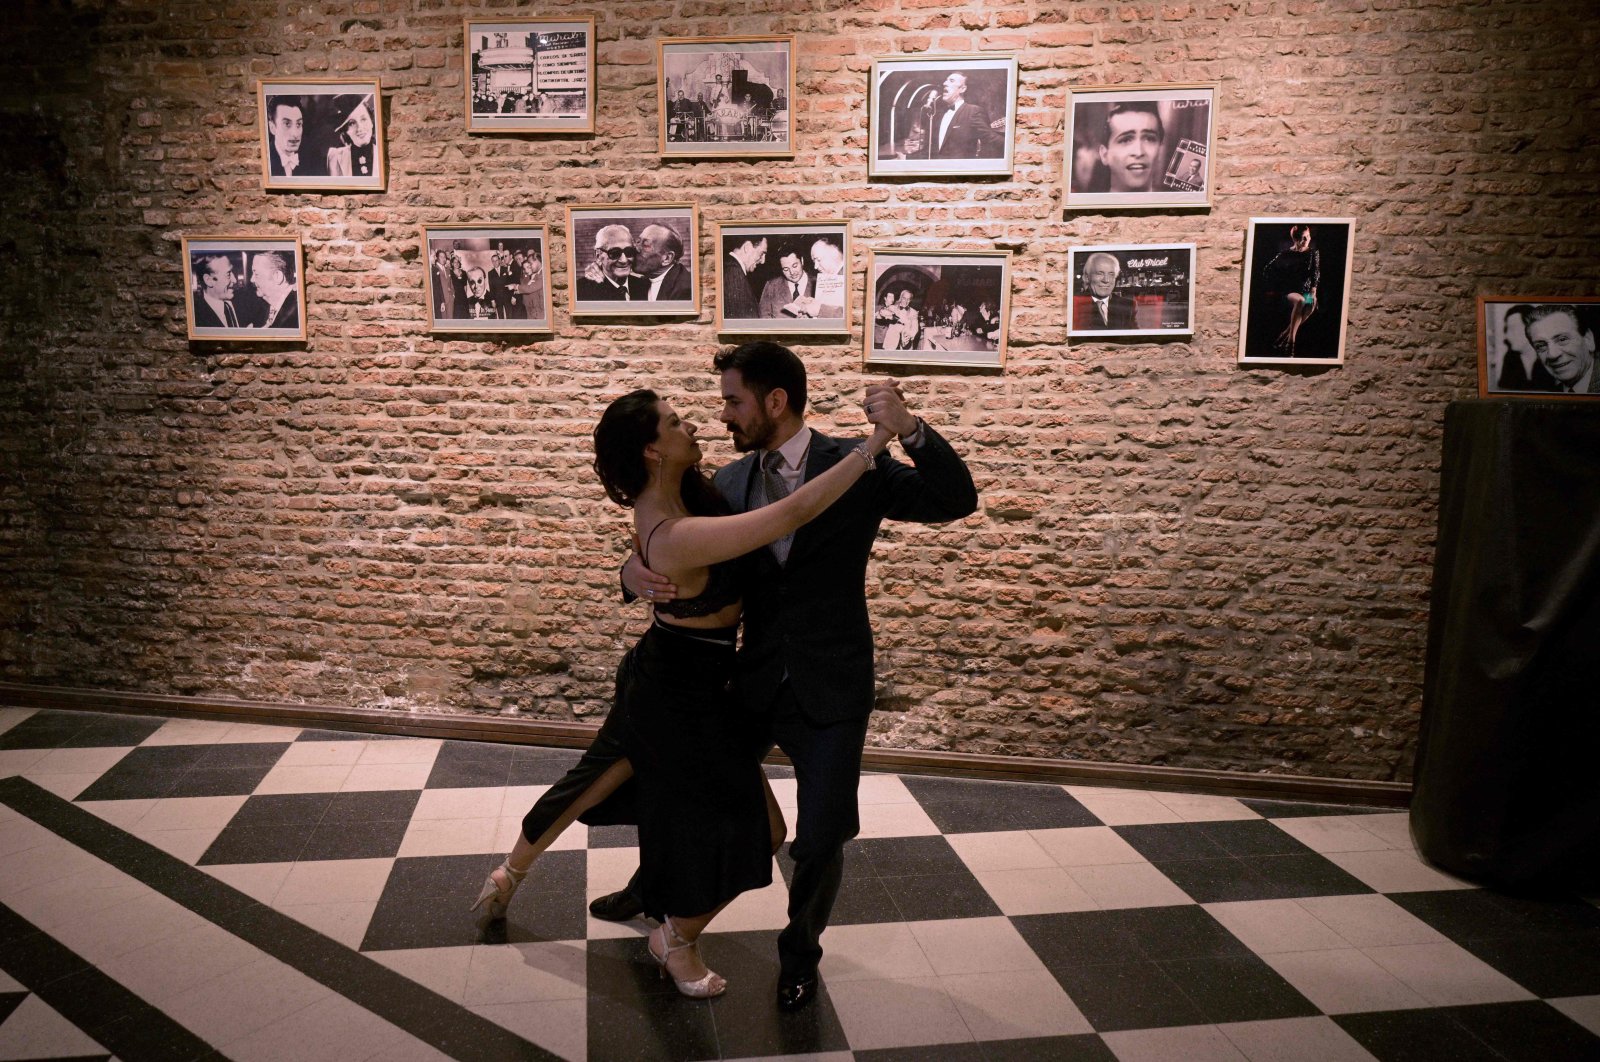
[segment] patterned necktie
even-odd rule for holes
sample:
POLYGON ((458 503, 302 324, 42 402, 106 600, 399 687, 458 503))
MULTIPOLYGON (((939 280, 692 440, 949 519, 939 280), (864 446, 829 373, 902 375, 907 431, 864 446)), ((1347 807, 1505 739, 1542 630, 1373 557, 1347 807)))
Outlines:
MULTIPOLYGON (((762 459, 762 481, 767 504, 772 504, 788 496, 790 490, 780 474, 783 457, 777 450, 766 452, 762 459)), ((785 564, 793 542, 793 534, 789 534, 773 542, 770 547, 781 566, 785 564)))
POLYGON ((224 302, 224 307, 227 326, 235 328, 239 326, 236 314, 230 302, 224 302))

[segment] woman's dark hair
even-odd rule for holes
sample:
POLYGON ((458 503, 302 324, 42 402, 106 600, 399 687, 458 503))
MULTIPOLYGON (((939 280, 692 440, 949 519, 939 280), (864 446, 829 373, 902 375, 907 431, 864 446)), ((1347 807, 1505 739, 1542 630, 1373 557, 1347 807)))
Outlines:
MULTIPOLYGON (((615 400, 606 408, 593 433, 595 456, 593 467, 608 497, 621 506, 630 509, 649 482, 650 474, 643 450, 659 436, 659 396, 650 389, 637 389, 615 400)), ((696 515, 724 515, 731 511, 709 479, 694 466, 685 470, 681 487, 681 496, 690 513, 696 515)))
POLYGON ((1291 243, 1297 242, 1301 235, 1311 235, 1311 226, 1302 224, 1290 225, 1289 236, 1291 243))

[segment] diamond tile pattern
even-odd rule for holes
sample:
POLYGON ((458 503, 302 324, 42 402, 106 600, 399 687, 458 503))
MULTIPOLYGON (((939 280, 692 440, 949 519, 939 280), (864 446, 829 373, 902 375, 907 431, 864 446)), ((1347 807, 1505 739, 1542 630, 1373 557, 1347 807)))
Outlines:
MULTIPOLYGON (((503 1035, 527 1058, 979 1060, 1198 1058, 1548 1060, 1600 1057, 1600 908, 1579 897, 1528 899, 1497 895, 1427 867, 1411 848, 1403 812, 1109 789, 880 775, 862 781, 863 835, 850 844, 814 1007, 782 1015, 770 1001, 791 862, 782 850, 773 887, 738 899, 704 937, 705 958, 733 987, 711 1004, 681 1000, 644 955, 644 921, 618 926, 589 919, 585 902, 625 880, 638 842, 633 827, 573 827, 536 865, 504 921, 489 923, 466 908, 505 851, 524 807, 577 760, 578 752, 187 720, 8 709, 0 774, 17 774, 156 848, 151 859, 183 862, 329 939, 339 955, 366 956, 503 1035)), ((131 925, 161 906, 130 896, 137 884, 8 807, 0 807, 0 904, 57 912, 38 932, 72 938, 105 975, 158 979, 128 987, 226 1054, 291 1056, 338 1036, 375 1057, 487 1057, 485 1044, 454 1030, 421 1044, 367 1011, 326 954, 300 968, 252 953, 225 918, 188 943, 169 925, 131 925), (206 1004, 161 955, 222 955, 252 989, 206 1004), (109 946, 104 960, 71 921, 73 909, 93 913, 151 952, 109 946)), ((130 1039, 131 1012, 81 1029, 34 993, 85 967, 43 968, 25 938, 0 940, 0 1057, 104 1056, 112 1039, 160 1050, 156 1034, 130 1039)), ((793 817, 793 773, 772 769, 780 801, 793 817)))

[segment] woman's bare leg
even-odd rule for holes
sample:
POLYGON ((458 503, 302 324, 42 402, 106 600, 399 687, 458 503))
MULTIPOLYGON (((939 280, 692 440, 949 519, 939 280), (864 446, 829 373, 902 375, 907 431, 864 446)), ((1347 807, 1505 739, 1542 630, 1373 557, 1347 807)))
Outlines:
POLYGON ((763 770, 762 775, 763 789, 766 802, 772 853, 776 855, 787 837, 786 820, 763 770))

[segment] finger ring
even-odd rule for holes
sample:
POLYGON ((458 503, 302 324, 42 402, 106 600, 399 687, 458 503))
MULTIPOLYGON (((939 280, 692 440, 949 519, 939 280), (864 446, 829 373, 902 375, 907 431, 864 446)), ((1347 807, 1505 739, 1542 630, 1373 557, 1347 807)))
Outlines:
POLYGON ((645 593, 647 597, 654 597, 654 589, 647 589, 645 593))

